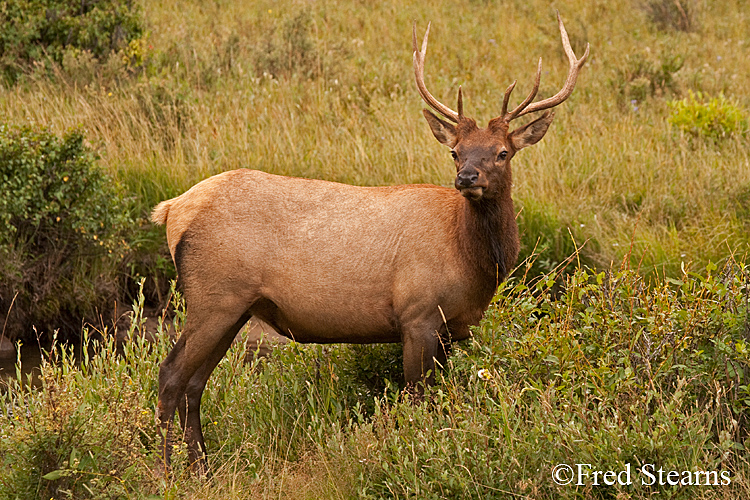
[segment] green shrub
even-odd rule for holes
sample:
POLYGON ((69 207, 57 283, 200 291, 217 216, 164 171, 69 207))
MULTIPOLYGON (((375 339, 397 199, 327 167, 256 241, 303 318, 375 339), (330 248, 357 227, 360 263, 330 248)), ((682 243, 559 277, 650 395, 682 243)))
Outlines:
MULTIPOLYGON (((355 344, 344 346, 339 354, 340 364, 345 375, 357 388, 358 393, 363 404, 370 404, 376 399, 383 396, 386 390, 396 388, 402 388, 406 386, 403 371, 403 347, 399 342, 392 344, 355 344)), ((373 409, 367 406, 368 411, 373 409)))
POLYGON ((658 29, 663 31, 672 30, 690 32, 695 30, 694 9, 694 0, 646 0, 643 8, 648 18, 658 29))
POLYGON ((96 164, 97 155, 85 145, 82 130, 71 130, 59 138, 48 130, 29 127, 17 128, 1 125, 0 130, 0 225, 7 229, 0 233, 0 310, 9 313, 8 328, 13 337, 31 336, 31 325, 50 330, 66 326, 76 333, 80 332, 81 318, 108 311, 107 302, 116 295, 117 266, 129 248, 122 236, 133 223, 120 191, 96 164))
MULTIPOLYGON (((308 10, 304 10, 291 17, 278 18, 262 37, 255 54, 255 69, 258 74, 267 74, 277 78, 281 77, 288 78, 294 75, 299 77, 312 79, 320 77, 331 72, 334 60, 329 53, 322 49, 318 40, 314 38, 312 31, 312 15, 308 10)), ((341 52, 340 48, 334 48, 332 52, 341 52)))
POLYGON ((124 49, 124 56, 128 58, 133 50, 131 43, 143 35, 143 22, 138 4, 128 0, 102 0, 94 1, 60 0, 43 1, 37 0, 9 0, 2 3, 0 11, 0 74, 7 83, 13 84, 20 74, 33 66, 50 60, 62 66, 66 55, 78 57, 82 52, 87 52, 99 60, 105 60, 111 53, 124 49))
MULTIPOLYGON (((559 271, 565 267, 566 263, 577 251, 576 245, 584 242, 575 240, 578 224, 573 225, 562 219, 559 213, 551 206, 530 198, 518 201, 522 207, 517 218, 520 236, 520 256, 529 257, 525 264, 519 266, 514 275, 519 278, 526 276, 538 276, 559 271)), ((578 255, 579 260, 583 257, 578 255)), ((561 274, 565 274, 564 269, 561 274)))
POLYGON ((748 133, 749 125, 747 116, 738 108, 736 104, 728 99, 722 94, 717 97, 711 98, 700 92, 694 93, 691 90, 685 99, 672 101, 668 103, 672 111, 669 120, 672 125, 681 130, 690 134, 694 137, 702 137, 716 142, 734 135, 744 136, 748 133))
MULTIPOLYGON (((164 498, 556 498, 695 498, 747 498, 750 397, 750 358, 747 296, 750 285, 750 269, 731 261, 720 272, 711 264, 704 275, 690 273, 649 284, 631 270, 596 273, 580 268, 568 275, 561 293, 552 280, 510 280, 502 285, 473 339, 459 343, 422 403, 409 402, 392 383, 378 396, 364 389, 351 367, 357 357, 364 358, 361 369, 398 369, 385 366, 395 349, 366 352, 343 345, 285 345, 266 360, 244 365, 242 342, 233 347, 209 380, 202 404, 203 425, 214 477, 204 487, 188 478, 185 445, 176 437, 172 479, 163 482, 152 474, 160 437, 151 416, 156 405, 158 365, 172 345, 161 328, 151 346, 138 337, 118 355, 109 336, 74 360, 67 351, 42 366, 42 384, 36 391, 12 381, 0 395, 0 498, 140 498, 157 492, 164 498), (559 463, 586 464, 609 471, 632 465, 634 484, 627 486, 555 485, 551 469, 559 463), (732 484, 717 487, 642 485, 636 468, 648 463, 676 471, 729 471, 732 484)), ((185 310, 174 289, 175 330, 181 333, 185 310)), ((140 299, 129 337, 143 324, 140 299)))
POLYGON ((674 74, 682 68, 684 61, 684 56, 663 53, 655 57, 649 54, 635 54, 627 57, 625 66, 617 69, 612 83, 622 101, 633 101, 634 106, 650 97, 673 93, 677 90, 677 83, 674 78, 674 74))
POLYGON ((450 371, 440 373, 428 405, 416 408, 398 404, 381 404, 369 422, 356 428, 349 444, 367 482, 358 484, 365 498, 601 498, 691 498, 696 486, 677 488, 661 485, 643 486, 635 469, 650 463, 668 470, 726 470, 733 481, 705 498, 744 497, 747 463, 750 358, 747 345, 748 314, 746 300, 750 279, 747 268, 731 263, 720 273, 711 265, 706 275, 686 274, 679 280, 667 280, 650 287, 633 271, 597 273, 581 268, 567 278, 564 294, 553 292, 553 281, 504 283, 475 337, 449 360, 450 371), (555 485, 551 472, 555 465, 581 463, 606 470, 621 470, 629 463, 634 470, 632 486, 555 485))
POLYGON ((119 356, 116 351, 114 338, 105 334, 103 342, 91 341, 85 331, 81 341, 89 350, 76 357, 71 347, 54 346, 44 357, 39 370, 38 385, 34 387, 13 379, 8 381, 8 389, 0 397, 0 419, 4 422, 0 434, 0 499, 96 498, 101 499, 139 498, 150 486, 150 460, 147 448, 152 445, 156 437, 150 400, 155 394, 156 358, 166 350, 168 342, 162 342, 155 348, 142 338, 126 345, 119 356))

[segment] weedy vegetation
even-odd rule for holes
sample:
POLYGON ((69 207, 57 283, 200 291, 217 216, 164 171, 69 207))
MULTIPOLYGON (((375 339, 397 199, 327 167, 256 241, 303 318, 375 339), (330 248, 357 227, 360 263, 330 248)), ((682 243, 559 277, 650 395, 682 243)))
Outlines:
POLYGON ((117 272, 126 253, 131 250, 126 240, 134 225, 122 192, 97 163, 97 155, 84 144, 83 131, 75 128, 59 138, 43 128, 0 126, 0 220, 5 229, 0 234, 0 310, 6 312, 3 330, 16 331, 34 325, 44 331, 63 328, 67 331, 80 331, 80 317, 95 317, 97 308, 105 308, 109 302, 117 299, 117 272))
POLYGON ((668 121, 677 128, 697 138, 719 141, 734 135, 746 136, 749 130, 748 117, 733 103, 722 94, 714 98, 707 98, 701 92, 695 93, 689 91, 687 97, 681 100, 671 101, 667 104, 673 109, 668 121))
POLYGON ((544 56, 541 98, 554 94, 568 69, 556 29, 554 6, 544 0, 422 3, 323 1, 253 2, 39 2, 15 0, 0 4, 0 325, 9 338, 36 342, 35 327, 49 353, 35 386, 24 377, 3 382, 0 392, 0 498, 486 498, 741 498, 749 496, 748 469, 748 269, 744 263, 750 240, 750 92, 750 15, 743 1, 679 0, 571 1, 561 11, 577 54, 589 42, 592 52, 571 98, 562 106, 544 140, 514 159, 514 195, 525 260, 502 287, 473 339, 458 346, 423 404, 405 401, 398 346, 285 346, 268 359, 245 365, 239 342, 209 380, 202 408, 213 476, 204 483, 189 475, 184 444, 176 442, 173 477, 154 475, 158 434, 153 420, 158 364, 172 345, 164 321, 179 335, 184 312, 162 233, 146 221, 150 208, 212 174, 240 167, 362 185, 430 182, 449 186, 455 174, 450 157, 428 132, 412 76, 411 27, 432 22, 428 84, 441 102, 451 103, 462 84, 467 112, 481 120, 497 115, 505 87, 518 78, 517 95, 529 92, 538 56, 544 56), (651 463, 666 470, 730 471, 732 483, 724 486, 557 486, 550 471, 557 463, 589 463, 606 471, 651 463), (170 302, 154 342, 144 341, 144 311, 170 302), (117 348, 113 323, 123 304, 134 303, 134 320, 116 332, 133 339, 117 348))
MULTIPOLYGON (((154 472, 160 438, 153 421, 158 363, 171 346, 163 323, 155 343, 135 335, 143 320, 137 302, 129 334, 135 336, 118 355, 112 335, 82 336, 86 347, 75 361, 70 347, 55 346, 40 370, 41 387, 33 388, 22 380, 10 380, 0 399, 0 493, 3 498, 452 498, 648 498, 655 495, 680 498, 730 498, 741 498, 750 493, 747 463, 750 350, 748 304, 750 269, 731 260, 721 270, 710 264, 704 274, 688 272, 676 278, 650 283, 632 270, 594 271, 582 268, 566 276, 563 294, 555 291, 555 276, 511 280, 500 287, 493 306, 472 340, 460 344, 421 405, 409 401, 392 370, 394 350, 390 347, 308 346, 293 343, 278 349, 271 358, 244 364, 241 342, 232 349, 207 386, 203 407, 214 475, 206 483, 189 476, 184 443, 174 442, 174 476, 165 479, 154 472), (722 486, 641 485, 642 475, 633 474, 633 486, 556 486, 550 472, 557 463, 589 463, 608 471, 651 465, 677 471, 728 471, 732 483, 722 486), (373 373, 387 376, 384 382, 372 381, 373 373)), ((174 323, 180 332, 185 311, 177 292, 173 294, 174 323)))

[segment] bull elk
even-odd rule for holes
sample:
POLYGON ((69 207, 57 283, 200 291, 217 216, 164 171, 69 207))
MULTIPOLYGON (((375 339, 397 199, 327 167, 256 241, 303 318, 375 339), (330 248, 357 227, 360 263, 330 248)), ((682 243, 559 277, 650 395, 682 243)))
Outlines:
POLYGON ((514 266, 520 246, 511 193, 511 160, 518 151, 541 140, 555 115, 549 110, 569 98, 589 51, 577 60, 558 13, 558 23, 570 67, 565 84, 556 95, 534 103, 541 77, 541 58, 532 91, 518 106, 508 112, 509 99, 516 82, 505 90, 501 113, 483 129, 464 113, 460 86, 456 112, 438 101, 424 86, 424 66, 429 27, 418 50, 415 24, 413 64, 420 97, 441 117, 426 109, 422 111, 436 139, 450 149, 456 168, 455 189, 426 185, 359 187, 324 181, 285 177, 244 169, 221 173, 202 181, 178 197, 157 204, 151 220, 166 227, 169 249, 177 270, 188 310, 183 333, 159 368, 158 417, 163 435, 163 467, 169 467, 171 426, 176 409, 186 436, 190 462, 199 474, 208 471, 200 419, 201 397, 208 379, 243 325, 253 316, 270 324, 281 334, 301 343, 402 343, 405 380, 413 388, 433 381, 435 361, 444 362, 451 342, 470 337, 469 325, 478 325, 499 284, 514 266), (509 132, 510 121, 537 111, 546 111, 534 120, 509 132))

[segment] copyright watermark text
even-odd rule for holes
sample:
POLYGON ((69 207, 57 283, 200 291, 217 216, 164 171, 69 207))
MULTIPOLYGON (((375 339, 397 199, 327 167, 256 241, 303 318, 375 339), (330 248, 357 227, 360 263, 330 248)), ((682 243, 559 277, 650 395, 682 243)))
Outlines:
POLYGON ((731 476, 729 471, 723 470, 702 471, 674 470, 666 470, 653 464, 645 464, 639 467, 633 467, 628 463, 619 470, 600 470, 591 464, 585 463, 568 464, 562 463, 554 466, 551 471, 553 481, 558 485, 593 486, 611 486, 615 485, 626 486, 636 483, 645 486, 725 486, 731 484, 731 476))

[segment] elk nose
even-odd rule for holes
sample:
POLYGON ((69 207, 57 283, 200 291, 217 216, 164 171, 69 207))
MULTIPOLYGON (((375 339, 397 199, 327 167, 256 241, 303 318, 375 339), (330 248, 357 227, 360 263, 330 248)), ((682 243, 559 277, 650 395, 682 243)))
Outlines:
POLYGON ((459 172, 455 180, 455 186, 457 189, 468 188, 474 186, 478 180, 478 173, 475 169, 470 171, 463 171, 459 172))

